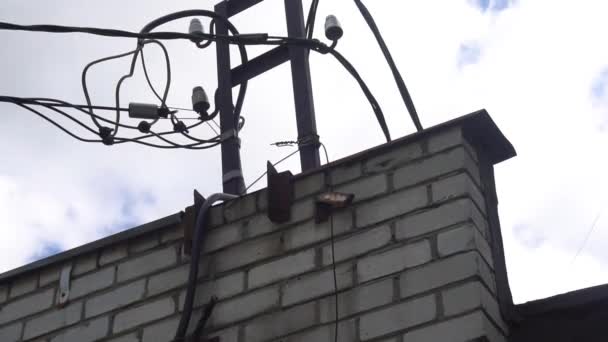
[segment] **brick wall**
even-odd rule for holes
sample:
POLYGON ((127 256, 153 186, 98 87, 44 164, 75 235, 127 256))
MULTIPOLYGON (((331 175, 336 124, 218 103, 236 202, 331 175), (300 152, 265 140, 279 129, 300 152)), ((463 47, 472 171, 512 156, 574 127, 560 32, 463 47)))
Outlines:
MULTIPOLYGON (((502 318, 498 303, 495 261, 496 255, 488 215, 492 209, 485 203, 489 191, 481 179, 479 163, 488 147, 465 138, 464 124, 442 128, 337 162, 315 173, 299 176, 295 184, 295 201, 290 222, 278 225, 271 223, 265 213, 267 192, 263 190, 243 197, 232 204, 212 207, 211 218, 212 226, 205 246, 193 320, 198 319, 202 305, 213 295, 220 298, 209 323, 208 336, 220 336, 224 342, 286 341, 334 341, 335 303, 329 223, 315 224, 313 218, 314 196, 330 187, 356 195, 353 205, 334 214, 335 254, 338 287, 339 341, 399 342, 404 341, 504 341, 510 329, 502 318)), ((183 305, 189 258, 183 254, 182 226, 176 224, 97 248, 57 263, 19 273, 0 282, 0 341, 88 342, 93 341, 132 342, 169 342, 174 335, 183 305), (59 271, 69 262, 73 265, 69 303, 60 309, 57 304, 59 271)))

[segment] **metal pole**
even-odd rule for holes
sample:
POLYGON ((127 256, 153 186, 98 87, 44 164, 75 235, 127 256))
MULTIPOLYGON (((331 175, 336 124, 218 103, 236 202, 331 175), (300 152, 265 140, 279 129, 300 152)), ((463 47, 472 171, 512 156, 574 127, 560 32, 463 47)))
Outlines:
MULTIPOLYGON (((230 48, 228 43, 216 42, 217 52, 218 92, 218 99, 220 111, 220 124, 222 133, 229 132, 236 132, 236 126, 237 118, 234 117, 234 109, 232 99, 232 87, 230 57, 230 48)), ((223 193, 239 195, 244 194, 245 188, 240 157, 240 140, 236 137, 223 141, 221 145, 223 185, 223 193)), ((228 3, 224 1, 219 3, 215 7, 215 12, 223 16, 228 17, 228 3)), ((219 35, 228 35, 228 30, 225 24, 220 20, 216 20, 216 33, 219 35)))
MULTIPOLYGON (((291 65, 296 117, 299 141, 303 142, 300 147, 300 153, 301 167, 303 172, 320 167, 318 134, 317 135, 313 96, 309 62, 309 54, 307 48, 291 45, 289 50, 291 65)), ((302 0, 285 0, 285 8, 287 23, 289 37, 301 38, 305 38, 305 30, 302 0)))

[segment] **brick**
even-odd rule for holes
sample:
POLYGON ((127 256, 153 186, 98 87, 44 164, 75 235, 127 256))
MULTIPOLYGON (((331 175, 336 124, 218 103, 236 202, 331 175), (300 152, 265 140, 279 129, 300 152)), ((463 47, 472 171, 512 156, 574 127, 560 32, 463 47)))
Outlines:
POLYGON ((161 243, 165 243, 170 242, 181 239, 184 237, 184 228, 182 224, 169 228, 162 232, 161 233, 160 239, 161 243))
POLYGON ((444 290, 442 294, 442 298, 445 316, 450 316, 455 315, 478 308, 483 309, 491 317, 493 321, 501 327, 502 331, 508 332, 508 327, 502 319, 497 301, 489 291, 478 281, 472 281, 456 287, 444 290))
POLYGON ((372 255, 358 261, 357 266, 357 270, 359 282, 363 282, 388 275, 405 269, 429 262, 431 259, 430 243, 426 240, 398 247, 379 254, 372 255))
POLYGON ((114 317, 113 330, 114 333, 119 332, 156 320, 169 316, 175 312, 175 304, 172 298, 167 297, 130 309, 120 312, 114 317))
POLYGON ((208 232, 204 246, 204 251, 209 252, 214 251, 234 243, 239 242, 243 238, 242 233, 242 222, 238 222, 219 227, 208 232))
POLYGON ((464 140, 461 127, 456 127, 440 133, 432 135, 428 140, 428 149, 430 153, 433 153, 444 150, 451 147, 463 144, 465 140, 464 140))
POLYGON ((2 310, 0 310, 0 324, 2 324, 19 319, 26 316, 39 312, 40 312, 52 306, 54 294, 54 289, 51 288, 46 290, 29 295, 3 305, 2 310))
POLYGON ((395 148, 391 151, 380 154, 366 161, 364 165, 364 169, 366 173, 376 173, 383 172, 422 156, 422 149, 420 143, 409 143, 409 144, 395 148))
POLYGON ((312 326, 316 323, 315 318, 315 302, 301 305, 285 310, 263 316, 249 323, 245 328, 245 340, 248 342, 254 342, 265 341, 291 333, 312 326))
POLYGON ((143 299, 145 290, 145 279, 144 279, 122 286, 105 293, 98 295, 87 300, 85 306, 85 314, 86 318, 117 309, 124 306, 131 304, 143 299))
POLYGON ((470 196, 476 204, 482 213, 485 213, 485 202, 484 197, 480 190, 473 182, 467 173, 462 173, 442 179, 433 183, 432 186, 433 202, 439 202, 444 201, 454 197, 465 196, 470 196))
POLYGON ((318 193, 322 191, 325 185, 325 175, 322 173, 314 173, 314 174, 298 179, 294 183, 294 198, 297 199, 313 194, 318 193))
POLYGON ((448 231, 440 233, 437 238, 438 250, 440 256, 443 257, 464 251, 469 251, 474 250, 478 251, 490 266, 493 267, 493 262, 492 253, 489 245, 486 240, 482 237, 480 232, 472 224, 467 224, 448 231))
POLYGON ((26 322, 23 339, 30 339, 67 326, 77 323, 80 319, 82 310, 82 302, 77 302, 60 309, 56 309, 42 315, 34 318, 26 322))
POLYGON ((362 164, 358 162, 351 164, 338 166, 333 168, 329 171, 329 177, 331 185, 336 185, 340 184, 356 179, 362 175, 362 164))
POLYGON ((224 215, 226 222, 232 222, 245 217, 255 214, 256 210, 256 194, 249 194, 224 203, 224 215))
MULTIPOLYGON (((329 220, 325 222, 318 224, 311 220, 285 231, 284 238, 284 246, 285 250, 290 250, 318 243, 331 237, 330 222, 329 220)), ((352 212, 348 210, 343 210, 333 214, 334 226, 334 236, 341 234, 352 229, 353 225, 352 212)))
POLYGON ((159 274, 150 277, 148 281, 148 296, 152 296, 161 293, 186 285, 189 273, 190 264, 186 264, 177 268, 169 270, 159 274))
POLYGON ((120 282, 134 278, 143 275, 155 272, 173 265, 177 263, 177 255, 174 247, 170 245, 170 247, 154 251, 145 255, 132 259, 123 262, 118 265, 117 274, 117 281, 120 282))
POLYGON ((427 203, 427 192, 425 187, 419 187, 399 192, 360 205, 356 210, 357 226, 363 227, 383 221, 406 213, 423 206, 427 203))
POLYGON ((351 183, 345 184, 340 186, 335 189, 336 191, 346 193, 350 193, 354 194, 354 202, 358 202, 379 195, 388 191, 388 187, 387 178, 385 174, 379 174, 374 176, 363 178, 351 183))
MULTIPOLYGON (((39 287, 44 287, 44 286, 57 281, 59 280, 62 267, 62 265, 52 265, 54 266, 46 267, 40 271, 39 280, 39 287)), ((1 297, 1 293, 0 296, 0 302, 2 302, 1 297)))
POLYGON ((403 340, 409 342, 446 341, 455 342, 480 341, 484 340, 490 342, 505 342, 506 340, 488 320, 486 316, 480 311, 476 311, 466 315, 451 319, 411 331, 403 335, 403 340))
POLYGON ((10 298, 17 297, 28 293, 33 291, 37 288, 38 276, 37 274, 30 275, 24 276, 17 279, 12 282, 10 290, 10 298))
POLYGON ((101 251, 99 261, 100 266, 103 266, 109 264, 127 257, 128 253, 126 244, 117 244, 109 247, 101 251))
POLYGON ((110 286, 114 283, 115 267, 111 266, 92 273, 90 273, 82 277, 76 279, 71 282, 69 298, 74 299, 102 289, 110 286))
POLYGON ((149 233, 149 234, 135 239, 129 242, 129 251, 132 253, 139 253, 144 251, 149 250, 159 245, 158 235, 154 233, 149 233))
MULTIPOLYGON (((386 225, 384 225, 371 229, 367 229, 359 234, 351 235, 344 239, 334 242, 335 261, 338 262, 358 256, 387 245, 391 240, 391 234, 390 227, 386 225)), ((322 250, 323 264, 324 266, 332 264, 332 246, 330 245, 324 246, 322 250)))
MULTIPOLYGON (((335 336, 335 324, 330 324, 328 325, 320 326, 308 331, 285 338, 283 338, 279 341, 286 342, 300 342, 323 341, 336 341, 335 336)), ((357 330, 355 320, 348 320, 338 322, 338 342, 348 342, 357 341, 357 330)))
POLYGON ((138 342, 140 341, 139 338, 136 333, 132 333, 125 335, 115 338, 106 341, 109 342, 138 342))
POLYGON ((434 295, 424 297, 401 303, 361 316, 359 327, 360 338, 363 341, 389 334, 396 331, 407 329, 432 320, 436 318, 436 304, 434 295))
POLYGON ((400 292, 402 297, 408 297, 444 286, 448 284, 472 277, 480 277, 495 293, 495 284, 491 276, 490 270, 481 259, 477 253, 473 252, 457 255, 431 263, 425 266, 408 271, 400 276, 400 292))
MULTIPOLYGON (((393 301, 393 279, 390 278, 375 282, 356 287, 344 292, 338 293, 338 309, 339 319, 341 319, 378 307, 388 304, 393 301)), ((333 322, 335 318, 335 296, 331 295, 319 301, 321 323, 333 322)))
MULTIPOLYGON (((334 286, 333 267, 331 269, 305 276, 296 278, 288 282, 283 288, 282 305, 286 307, 295 303, 334 292, 334 286)), ((353 276, 353 268, 351 264, 336 266, 336 272, 338 289, 341 289, 352 286, 353 276)))
MULTIPOLYGON (((160 273, 150 277, 148 281, 148 287, 147 296, 151 296, 181 287, 186 285, 189 274, 190 264, 186 264, 176 268, 160 273)), ((199 263, 198 278, 199 280, 207 275, 208 264, 204 259, 203 262, 199 263)))
MULTIPOLYGON (((161 321, 145 327, 143 330, 142 338, 142 342, 173 342, 174 340, 175 334, 179 324, 180 317, 178 316, 176 317, 161 321)), ((231 342, 229 341, 223 341, 226 342, 231 342)))
POLYGON ((288 223, 276 224, 270 221, 266 213, 259 214, 252 217, 248 220, 247 227, 247 237, 253 237, 279 230, 287 226, 292 225, 301 221, 307 220, 313 218, 314 207, 314 203, 312 199, 305 200, 301 200, 293 204, 291 208, 291 219, 288 223))
MULTIPOLYGON (((244 291, 245 277, 244 272, 237 272, 221 278, 206 282, 197 286, 194 301, 194 307, 198 307, 204 305, 210 300, 211 296, 216 296, 219 300, 231 297, 244 291)), ((186 293, 185 289, 180 292, 179 301, 179 310, 183 309, 186 293)))
POLYGON ((398 189, 411 186, 437 177, 458 170, 466 169, 471 174, 475 176, 473 178, 478 185, 480 182, 479 169, 464 147, 459 147, 443 153, 437 154, 430 157, 405 166, 396 170, 393 177, 394 188, 398 189))
POLYGON ((278 280, 283 279, 312 270, 315 266, 315 251, 311 249, 292 255, 255 267, 249 271, 248 280, 249 287, 253 288, 274 282, 278 280))
POLYGON ((109 317, 105 316, 88 322, 83 323, 60 334, 52 339, 51 342, 91 342, 100 340, 108 335, 109 317))
POLYGON ((443 203, 436 207, 424 211, 411 214, 401 219, 396 222, 396 238, 399 240, 412 238, 431 233, 446 227, 472 220, 481 231, 487 231, 487 226, 486 221, 470 199, 464 198, 453 201, 443 203))
POLYGON ((209 222, 211 226, 215 227, 224 224, 224 216, 223 212, 224 208, 224 204, 220 203, 215 205, 210 208, 208 213, 209 217, 209 222))
POLYGON ((239 328, 237 327, 232 327, 234 328, 230 328, 208 334, 209 338, 218 337, 220 342, 224 341, 225 342, 230 342, 232 341, 237 342, 238 340, 239 328))
POLYGON ((76 276, 93 270, 97 267, 97 253, 93 253, 88 255, 78 256, 76 259, 72 271, 72 276, 76 276))
POLYGON ((0 328, 0 341, 7 342, 16 342, 20 340, 22 329, 23 324, 19 321, 18 323, 7 326, 0 328))
POLYGON ((256 192, 257 196, 256 200, 258 213, 259 212, 266 211, 268 207, 268 193, 267 188, 263 188, 265 189, 261 189, 256 192))
POLYGON ((279 234, 273 234, 248 241, 226 249, 214 255, 212 261, 215 272, 222 272, 240 267, 265 259, 278 255, 282 252, 281 237, 279 234))
POLYGON ((278 306, 279 302, 279 292, 277 287, 269 287, 246 294, 225 302, 218 303, 215 308, 212 316, 210 319, 216 327, 239 321, 252 316, 257 315, 278 306))

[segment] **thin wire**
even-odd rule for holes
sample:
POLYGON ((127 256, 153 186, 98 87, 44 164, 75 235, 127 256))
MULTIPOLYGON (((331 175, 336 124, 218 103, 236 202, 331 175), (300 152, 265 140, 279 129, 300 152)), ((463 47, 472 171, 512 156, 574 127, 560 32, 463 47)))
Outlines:
MULTIPOLYGON (((335 244, 334 223, 334 219, 333 212, 330 212, 330 236, 332 256, 332 268, 334 284, 334 290, 335 312, 335 318, 334 322, 335 326, 335 342, 338 342, 339 312, 338 289, 337 276, 335 254, 335 244)), ((321 141, 320 143, 321 147, 323 148, 326 160, 326 164, 329 164, 329 158, 327 150, 325 145, 321 141)), ((333 191, 331 184, 327 187, 329 188, 329 193, 333 191)))
MULTIPOLYGON (((244 195, 252 186, 253 186, 258 182, 266 175, 268 171, 266 171, 263 173, 255 180, 248 186, 247 186, 243 192, 244 195)), ((282 162, 286 160, 298 152, 299 152, 299 148, 297 149, 278 161, 272 164, 274 166, 276 166, 282 162)))
POLYGON ((575 261, 586 245, 592 233, 595 229, 596 225, 604 211, 605 207, 599 211, 594 220, 590 228, 587 233, 585 238, 583 242, 574 256, 571 262, 571 266, 575 261))

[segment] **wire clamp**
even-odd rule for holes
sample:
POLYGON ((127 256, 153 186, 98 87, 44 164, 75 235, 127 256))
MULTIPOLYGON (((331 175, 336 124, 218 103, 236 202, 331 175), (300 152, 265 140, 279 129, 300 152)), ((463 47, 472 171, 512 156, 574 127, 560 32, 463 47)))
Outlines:
POLYGON ((59 294, 57 300, 57 307, 64 307, 67 303, 69 298, 70 290, 70 280, 72 268, 72 264, 66 264, 62 269, 60 274, 59 287, 60 285, 59 294))

